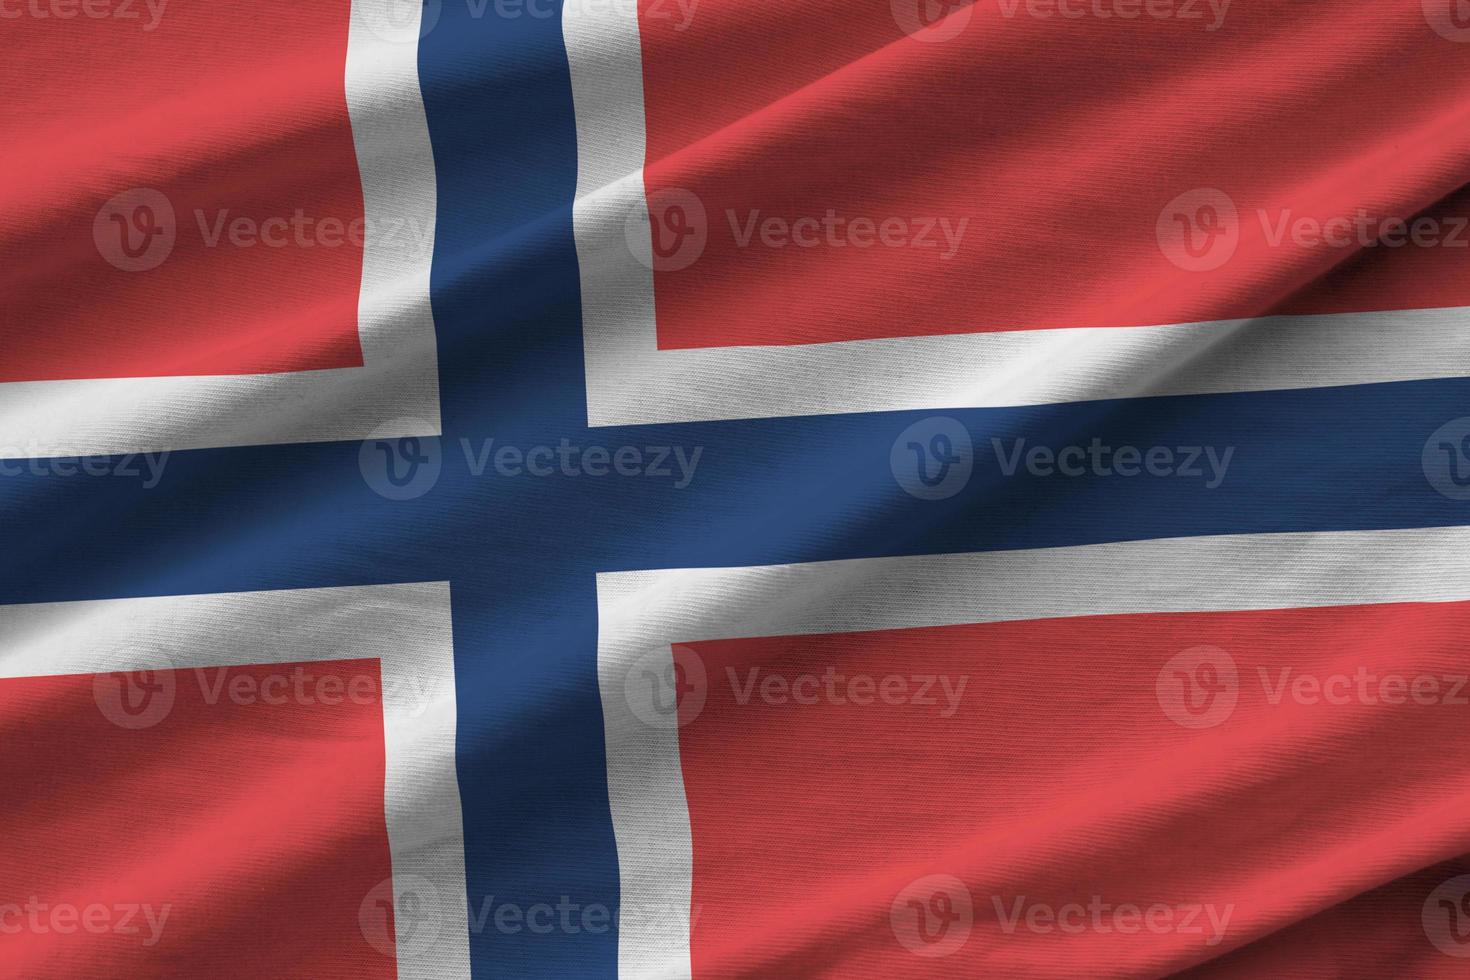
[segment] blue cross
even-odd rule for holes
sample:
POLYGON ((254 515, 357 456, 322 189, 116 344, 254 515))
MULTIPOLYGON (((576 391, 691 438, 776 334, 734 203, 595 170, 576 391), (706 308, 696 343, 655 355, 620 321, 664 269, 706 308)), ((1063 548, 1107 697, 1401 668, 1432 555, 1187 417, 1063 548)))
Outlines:
MULTIPOLYGON (((921 501, 901 492, 888 468, 893 440, 924 413, 891 413, 594 429, 586 425, 579 281, 570 215, 577 173, 574 121, 559 19, 471 17, 467 5, 445 3, 438 27, 423 41, 419 61, 441 195, 432 287, 440 356, 444 474, 425 496, 397 503, 377 495, 362 478, 357 442, 176 452, 156 489, 121 480, 20 476, 0 481, 0 603, 450 580, 459 703, 458 756, 471 910, 488 902, 601 904, 616 910, 619 880, 607 797, 601 706, 596 684, 595 573, 629 569, 745 565, 1059 545, 1182 535, 1465 524, 1467 507, 1434 493, 1419 471, 1423 441, 1448 419, 1470 414, 1470 381, 1424 382, 1322 390, 944 412, 967 425, 982 456, 991 437, 1057 445, 1099 437, 1114 444, 1237 446, 1229 482, 1213 492, 1185 480, 1012 477, 981 467, 965 490, 947 501, 921 501), (471 475, 459 445, 492 437, 500 444, 703 447, 693 484, 633 477, 471 475)), ((470 937, 476 977, 599 977, 615 975, 616 933, 503 934, 487 928, 470 937)))

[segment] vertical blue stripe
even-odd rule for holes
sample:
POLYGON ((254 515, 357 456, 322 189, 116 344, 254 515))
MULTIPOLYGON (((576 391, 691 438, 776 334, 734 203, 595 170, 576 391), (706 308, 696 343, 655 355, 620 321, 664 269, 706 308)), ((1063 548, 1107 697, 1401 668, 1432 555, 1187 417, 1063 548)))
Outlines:
MULTIPOLYGON (((472 962, 476 978, 616 976, 616 932, 595 912, 584 929, 581 910, 617 910, 617 868, 607 796, 601 710, 596 679, 596 620, 593 561, 577 532, 592 503, 546 492, 543 481, 493 479, 436 489, 436 497, 460 501, 454 546, 476 556, 477 571, 453 582, 460 721, 459 764, 464 811, 472 962), (572 906, 548 932, 494 917, 500 907, 531 908, 572 906)), ((557 3, 503 5, 449 0, 420 48, 421 78, 437 170, 439 209, 431 289, 440 353, 447 482, 466 479, 457 441, 462 437, 526 447, 578 436, 585 428, 578 272, 571 218, 578 164, 570 83, 557 3)), ((593 490, 564 480, 572 498, 593 490)))

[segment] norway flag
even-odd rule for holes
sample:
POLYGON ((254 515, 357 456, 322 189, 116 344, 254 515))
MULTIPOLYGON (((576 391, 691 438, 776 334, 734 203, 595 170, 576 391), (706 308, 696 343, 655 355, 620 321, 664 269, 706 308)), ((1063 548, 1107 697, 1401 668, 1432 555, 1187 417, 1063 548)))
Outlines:
POLYGON ((0 979, 577 978, 1455 978, 1470 974, 1470 2, 1178 0, 0 0, 0 544, 0 979))

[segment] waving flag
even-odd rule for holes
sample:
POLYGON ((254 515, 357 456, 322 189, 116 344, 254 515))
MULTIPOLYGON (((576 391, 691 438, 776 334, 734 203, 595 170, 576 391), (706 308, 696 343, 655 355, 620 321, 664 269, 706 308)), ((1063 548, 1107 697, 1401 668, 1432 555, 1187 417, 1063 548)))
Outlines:
POLYGON ((4 188, 0 200, 0 695, 5 834, 0 846, 0 976, 23 978, 319 978, 1462 977, 1470 960, 1470 726, 1470 146, 1470 6, 1455 0, 1249 4, 1225 0, 317 0, 0 0, 4 188))

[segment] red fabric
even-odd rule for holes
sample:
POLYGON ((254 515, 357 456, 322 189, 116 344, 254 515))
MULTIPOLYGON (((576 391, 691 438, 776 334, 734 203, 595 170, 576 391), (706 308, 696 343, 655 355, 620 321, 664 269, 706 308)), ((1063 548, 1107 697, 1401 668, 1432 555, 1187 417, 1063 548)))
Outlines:
MULTIPOLYGON (((1457 222, 1470 216, 1470 196, 1459 191, 1470 153, 1470 59, 1466 48, 1432 32, 1420 0, 1232 3, 1219 29, 1206 0, 1188 4, 1202 19, 1034 18, 1023 0, 988 0, 951 17, 970 18, 956 38, 932 43, 907 37, 892 12, 906 1, 702 0, 687 22, 670 0, 641 0, 648 134, 647 184, 656 234, 674 226, 659 202, 671 187, 691 191, 704 207, 708 240, 697 262, 655 265, 659 346, 666 348, 807 343, 900 335, 1197 322, 1264 315, 1470 306, 1470 232, 1453 248, 1270 245, 1268 231, 1288 208, 1293 218, 1412 219, 1423 212, 1457 222), (952 259, 941 259, 944 248, 739 245, 750 218, 823 219, 830 208, 843 219, 916 221, 937 218, 969 222, 952 259), (1232 259, 1216 270, 1188 271, 1166 258, 1155 232, 1161 214, 1178 196, 1201 188, 1224 191, 1238 208, 1239 245, 1232 259)), ((1092 9, 1092 0, 1070 0, 1069 9, 1092 9)))
MULTIPOLYGON (((331 245, 334 235, 302 235, 273 223, 267 232, 284 246, 230 244, 229 224, 243 217, 255 227, 296 217, 349 224, 363 218, 363 201, 344 88, 350 0, 215 0, 167 4, 153 29, 144 3, 129 4, 138 20, 83 17, 73 4, 73 19, 27 16, 4 20, 5 56, 0 61, 0 131, 6 135, 4 178, 0 185, 0 381, 257 373, 360 365, 357 312, 362 256, 358 238, 331 245), (156 191, 170 202, 175 246, 156 268, 131 272, 108 263, 93 234, 99 210, 116 196, 138 188, 156 191), (223 219, 226 232, 212 248, 208 243, 223 219)), ((160 228, 167 217, 157 211, 141 227, 160 228)), ((104 243, 120 230, 104 216, 104 243)))
POLYGON ((692 964, 695 978, 1152 977, 1197 967, 1197 977, 1462 977, 1470 963, 1434 948, 1420 923, 1426 901, 1440 883, 1470 871, 1466 751, 1470 748, 1464 644, 1470 603, 1205 614, 1135 615, 692 644, 708 675, 704 708, 681 729, 680 748, 694 839, 692 964), (752 678, 822 676, 829 666, 844 676, 968 679, 950 716, 939 684, 937 704, 795 703, 746 693, 752 678), (960 880, 973 900, 973 929, 962 946, 942 957, 915 956, 900 940, 891 907, 911 883, 938 873, 960 880), (1204 933, 1083 929, 1075 934, 1005 926, 1017 907, 1087 905, 1095 896, 1108 907, 1199 907, 1204 933), (1165 711, 1178 654, 1203 647, 1227 651, 1238 670, 1235 708, 1211 727, 1185 727, 1165 711), (1406 704, 1367 703, 1329 679, 1363 669, 1375 693, 1390 676, 1410 681, 1406 704), (1437 703, 1415 703, 1412 681, 1437 678, 1437 703), (1330 685, 1314 705, 1302 675, 1330 685), (1208 907, 1228 920, 1212 944, 1208 907))
MULTIPOLYGON (((266 679, 292 676, 293 665, 173 671, 175 698, 166 715, 136 731, 117 726, 102 711, 106 687, 121 675, 73 676, 0 681, 0 785, 4 786, 6 825, 0 840, 0 975, 30 980, 302 977, 364 980, 395 977, 394 961, 371 944, 360 919, 361 904, 391 873, 384 809, 384 749, 381 705, 360 697, 339 704, 309 703, 290 695, 283 704, 253 703, 226 693, 235 685, 279 700, 279 684, 266 679), (106 908, 108 927, 59 932, 52 916, 57 907, 106 908), (162 928, 154 930, 141 911, 124 924, 127 907, 150 907, 162 928), (46 905, 35 927, 23 906, 34 897, 46 905)), ((303 664, 313 677, 378 687, 377 661, 303 664)))

